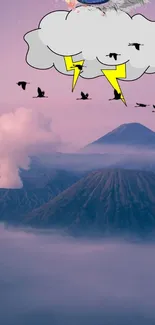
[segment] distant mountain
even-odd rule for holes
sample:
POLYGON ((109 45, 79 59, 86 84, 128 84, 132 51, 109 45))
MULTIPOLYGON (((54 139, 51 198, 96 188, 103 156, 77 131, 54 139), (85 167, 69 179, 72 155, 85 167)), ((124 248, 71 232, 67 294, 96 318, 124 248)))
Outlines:
POLYGON ((12 221, 10 222, 18 221, 21 215, 27 213, 36 208, 44 204, 77 181, 81 176, 71 172, 63 171, 61 170, 57 171, 51 170, 51 177, 47 180, 46 170, 44 170, 45 176, 44 183, 42 178, 40 178, 40 187, 38 186, 39 182, 37 179, 37 171, 36 173, 31 175, 32 170, 26 172, 29 176, 27 180, 25 175, 25 181, 26 185, 20 189, 0 189, 0 220, 3 221, 12 221), (37 185, 35 188, 35 181, 37 185), (34 180, 32 176, 32 175, 34 176, 34 180), (32 185, 34 181, 34 186, 32 185))
POLYGON ((20 169, 20 174, 23 184, 24 188, 27 189, 42 188, 46 186, 50 180, 54 180, 60 182, 61 178, 66 181, 70 177, 74 176, 78 178, 80 173, 68 170, 69 171, 65 170, 61 167, 61 169, 58 169, 56 163, 53 167, 52 163, 49 164, 43 163, 38 159, 33 157, 32 156, 31 161, 30 168, 27 170, 20 169))
POLYGON ((108 170, 102 170, 93 172, 81 179, 69 188, 47 203, 25 216, 23 223, 28 225, 40 227, 56 227, 65 228, 71 231, 76 232, 82 231, 86 233, 89 231, 98 231, 103 234, 107 232, 114 233, 132 232, 138 234, 148 234, 150 231, 155 230, 155 174, 152 172, 147 172, 128 170, 116 170, 110 169, 108 170))
POLYGON ((89 144, 85 147, 75 153, 55 153, 43 155, 37 159, 33 157, 34 170, 31 169, 31 176, 29 182, 26 174, 26 184, 31 185, 34 179, 36 183, 36 187, 45 182, 45 177, 42 177, 40 167, 41 163, 44 171, 45 165, 47 169, 47 178, 51 177, 51 167, 55 169, 64 169, 70 171, 83 172, 100 169, 101 168, 126 168, 139 169, 150 170, 151 165, 151 170, 155 170, 155 132, 144 126, 138 123, 127 123, 129 124, 124 124, 115 129, 104 136, 89 144), (35 174, 39 166, 40 176, 38 178, 38 171, 35 179, 35 174), (146 150, 150 151, 153 150, 154 155, 153 157, 151 152, 146 152, 146 150))
POLYGON ((36 164, 33 160, 29 170, 21 170, 20 173, 24 188, 30 190, 28 189, 43 188, 45 187, 54 180, 54 184, 63 184, 68 182, 71 186, 71 182, 75 180, 75 181, 79 179, 83 173, 81 172, 69 170, 62 169, 57 169, 55 165, 54 168, 52 164, 48 166, 40 163, 40 162, 36 164))
POLYGON ((125 124, 121 125, 112 131, 100 138, 86 146, 85 148, 90 148, 90 146, 101 145, 111 145, 140 146, 146 146, 150 148, 152 147, 155 148, 155 132, 154 132, 148 128, 141 124, 137 123, 127 123, 129 124, 125 124))

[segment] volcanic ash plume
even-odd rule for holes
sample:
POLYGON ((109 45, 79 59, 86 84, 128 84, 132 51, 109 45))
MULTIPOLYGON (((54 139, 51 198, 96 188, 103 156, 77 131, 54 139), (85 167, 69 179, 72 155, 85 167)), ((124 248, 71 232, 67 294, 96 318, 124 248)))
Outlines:
POLYGON ((59 139, 53 134, 52 128, 51 121, 47 120, 42 114, 29 109, 22 108, 15 110, 15 113, 9 113, 5 114, 0 117, 0 188, 22 188, 22 182, 18 172, 19 168, 28 169, 30 161, 29 156, 35 155, 41 153, 46 152, 49 150, 54 152, 59 145, 59 139))

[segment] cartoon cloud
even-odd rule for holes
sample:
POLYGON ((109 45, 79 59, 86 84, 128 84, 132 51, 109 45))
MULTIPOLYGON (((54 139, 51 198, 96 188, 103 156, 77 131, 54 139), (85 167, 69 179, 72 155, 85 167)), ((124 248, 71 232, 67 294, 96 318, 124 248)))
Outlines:
POLYGON ((93 7, 85 7, 81 6, 73 11, 57 11, 47 14, 41 21, 38 29, 29 32, 23 37, 28 45, 28 50, 26 58, 27 63, 31 66, 38 69, 48 69, 53 67, 62 74, 73 76, 72 91, 74 88, 79 76, 88 79, 99 77, 104 75, 108 80, 115 90, 121 93, 121 99, 125 104, 125 100, 117 80, 131 81, 138 79, 145 73, 155 73, 155 22, 148 20, 144 16, 137 14, 132 17, 128 14, 122 11, 117 11, 113 10, 107 11, 105 15, 100 9, 93 7))

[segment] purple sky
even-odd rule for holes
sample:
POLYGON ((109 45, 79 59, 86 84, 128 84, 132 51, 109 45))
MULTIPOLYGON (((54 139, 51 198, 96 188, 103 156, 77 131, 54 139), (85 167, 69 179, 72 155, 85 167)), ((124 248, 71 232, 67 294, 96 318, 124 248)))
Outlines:
MULTIPOLYGON (((67 8, 63 1, 46 0, 42 1, 36 0, 29 0, 25 1, 17 0, 12 1, 6 0, 3 3, 3 9, 0 13, 1 45, 1 54, 0 69, 1 73, 0 84, 1 93, 0 104, 1 113, 23 107, 41 111, 46 115, 52 117, 53 123, 53 130, 61 137, 63 141, 71 142, 75 145, 82 146, 91 141, 103 135, 112 129, 123 123, 134 122, 139 122, 149 127, 155 131, 155 116, 152 112, 152 107, 148 108, 135 108, 134 106, 136 101, 147 103, 155 103, 155 75, 143 76, 140 80, 132 82, 121 82, 121 87, 129 107, 125 107, 122 102, 109 102, 109 98, 113 97, 113 90, 103 76, 93 80, 79 79, 76 87, 74 93, 71 92, 72 77, 64 76, 53 69, 42 71, 36 70, 28 66, 25 61, 27 46, 23 39, 23 35, 27 32, 38 27, 39 22, 42 17, 49 12, 54 10, 67 8), (37 85, 45 90, 49 98, 44 100, 36 100, 32 98, 36 93, 37 85), (94 100, 91 101, 75 101, 82 90, 88 92, 94 100), (22 79, 31 82, 26 92, 17 87, 16 82, 22 79)), ((143 14, 150 19, 155 20, 155 3, 152 2, 143 9, 143 14)))

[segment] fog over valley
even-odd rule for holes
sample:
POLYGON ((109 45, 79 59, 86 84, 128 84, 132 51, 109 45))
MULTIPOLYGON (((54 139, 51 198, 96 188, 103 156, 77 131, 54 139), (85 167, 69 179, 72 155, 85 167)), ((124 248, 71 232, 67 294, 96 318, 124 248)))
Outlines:
POLYGON ((105 324, 112 325, 137 325, 138 323, 142 325, 153 325, 155 322, 155 294, 154 285, 155 263, 155 248, 154 244, 150 244, 130 243, 119 240, 96 240, 76 239, 54 231, 34 231, 22 229, 7 228, 1 223, 0 230, 0 299, 1 303, 0 308, 0 324, 7 325, 92 325, 101 325, 105 324))

